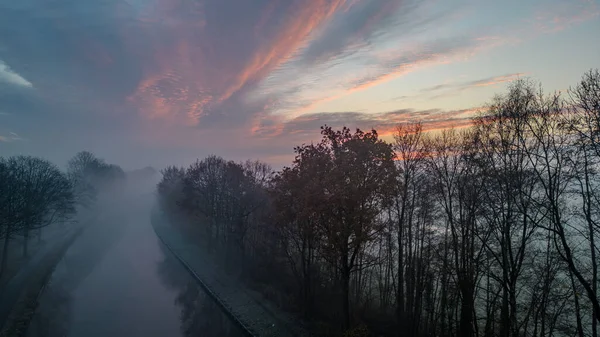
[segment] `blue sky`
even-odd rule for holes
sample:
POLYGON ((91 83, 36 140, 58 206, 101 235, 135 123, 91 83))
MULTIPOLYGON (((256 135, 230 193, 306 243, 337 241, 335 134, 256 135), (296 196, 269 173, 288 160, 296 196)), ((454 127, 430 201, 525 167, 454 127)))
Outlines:
POLYGON ((279 166, 290 162, 294 145, 318 139, 319 125, 376 128, 387 135, 398 122, 421 120, 430 130, 467 124, 472 114, 515 78, 530 77, 541 82, 547 91, 564 90, 576 83, 585 70, 600 67, 600 1, 592 0, 477 1, 473 0, 141 0, 22 0, 0 3, 0 155, 29 154, 42 156, 62 164, 77 151, 85 149, 128 169, 148 165, 185 164, 212 153, 236 160, 261 159, 279 166))

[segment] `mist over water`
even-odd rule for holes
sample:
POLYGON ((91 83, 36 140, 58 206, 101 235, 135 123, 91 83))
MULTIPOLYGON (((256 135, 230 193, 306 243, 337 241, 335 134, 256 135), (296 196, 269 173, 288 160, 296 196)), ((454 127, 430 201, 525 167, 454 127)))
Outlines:
POLYGON ((153 230, 150 221, 151 209, 154 205, 153 180, 130 182, 116 189, 120 192, 102 195, 91 211, 91 222, 82 224, 87 228, 68 250, 57 266, 39 300, 39 305, 26 333, 29 337, 48 336, 188 336, 190 325, 211 326, 212 335, 243 336, 241 332, 225 315, 211 298, 205 295, 199 285, 183 267, 160 242, 153 230))

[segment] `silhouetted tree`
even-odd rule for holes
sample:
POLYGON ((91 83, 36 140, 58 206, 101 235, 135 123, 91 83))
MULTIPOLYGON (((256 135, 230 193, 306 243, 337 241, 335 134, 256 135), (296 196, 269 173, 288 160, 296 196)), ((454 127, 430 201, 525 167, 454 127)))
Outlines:
MULTIPOLYGON (((574 175, 578 187, 575 191, 575 198, 580 198, 580 210, 579 215, 586 225, 586 234, 589 250, 589 256, 590 276, 588 280, 590 284, 587 293, 593 304, 594 298, 598 299, 598 254, 600 248, 598 234, 600 220, 598 210, 600 206, 600 192, 598 162, 600 155, 600 72, 596 70, 591 70, 584 74, 579 84, 569 92, 571 109, 567 126, 574 134, 575 138, 572 157, 568 159, 575 170, 574 175)), ((598 319, 593 319, 592 324, 592 337, 598 337, 598 319)), ((592 316, 598 317, 598 312, 592 312, 592 316)), ((598 309, 595 304, 593 311, 598 309)))
POLYGON ((395 213, 397 246, 398 251, 397 268, 396 313, 398 322, 407 322, 408 328, 412 334, 417 327, 418 321, 416 317, 420 313, 415 312, 418 294, 415 288, 419 286, 416 279, 419 266, 418 256, 420 252, 414 251, 418 244, 417 238, 419 231, 416 216, 421 189, 419 185, 423 183, 424 164, 425 154, 421 124, 407 124, 397 126, 393 144, 397 159, 398 172, 396 182, 396 192, 393 202, 393 209, 395 213))
POLYGON ((477 153, 479 162, 485 174, 486 187, 483 196, 485 203, 484 219, 491 230, 491 241, 487 244, 489 253, 499 267, 499 274, 492 268, 492 279, 497 280, 501 288, 501 307, 500 336, 519 336, 520 324, 518 315, 520 308, 517 298, 520 279, 523 275, 525 258, 530 253, 530 247, 541 217, 536 198, 537 182, 532 173, 533 165, 526 156, 531 143, 522 141, 527 138, 526 125, 529 115, 533 113, 531 101, 535 98, 533 84, 525 80, 519 80, 512 84, 505 96, 497 96, 489 106, 485 115, 476 120, 476 130, 481 150, 477 153))
POLYGON ((176 211, 183 201, 183 193, 185 174, 185 170, 174 166, 170 166, 162 170, 161 169, 162 178, 157 187, 158 197, 161 205, 165 210, 176 211))
POLYGON ((321 243, 318 224, 325 221, 327 204, 321 199, 327 173, 331 168, 331 160, 319 145, 312 145, 295 148, 296 156, 293 167, 286 167, 274 177, 272 190, 274 209, 276 213, 275 218, 286 256, 295 279, 300 282, 300 296, 305 317, 311 316, 314 309, 315 264, 317 260, 318 249, 321 243))
POLYGON ((121 188, 126 178, 126 174, 118 165, 108 164, 103 160, 98 158, 90 152, 86 151, 78 152, 67 164, 67 173, 73 187, 74 192, 77 204, 86 207, 90 206, 96 199, 100 191, 113 188, 121 188))
POLYGON ((319 225, 324 241, 322 249, 325 257, 338 268, 342 297, 342 321, 344 329, 348 329, 351 323, 349 290, 351 274, 359 268, 358 258, 368 244, 383 227, 378 218, 380 205, 393 191, 391 187, 395 178, 394 154, 391 146, 378 138, 376 130, 365 133, 359 130, 352 134, 348 128, 336 131, 326 126, 321 129, 323 138, 318 148, 330 159, 329 170, 318 172, 323 175, 322 202, 328 206, 326 217, 319 225))
POLYGON ((25 257, 28 253, 28 245, 29 235, 32 230, 41 228, 56 222, 65 220, 74 213, 74 202, 71 184, 64 174, 54 165, 43 159, 27 156, 18 156, 9 158, 0 165, 0 172, 4 177, 2 186, 9 194, 2 198, 2 213, 6 215, 3 222, 4 244, 2 260, 2 269, 5 270, 9 242, 14 233, 20 233, 24 236, 23 251, 25 257))

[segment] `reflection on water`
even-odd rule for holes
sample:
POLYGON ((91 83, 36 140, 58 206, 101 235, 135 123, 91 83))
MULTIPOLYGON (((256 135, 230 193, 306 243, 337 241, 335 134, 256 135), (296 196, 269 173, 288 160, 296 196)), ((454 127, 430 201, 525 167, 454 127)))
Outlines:
MULTIPOLYGON (((81 336, 91 337, 98 336, 124 337, 141 336, 148 337, 159 336, 244 336, 242 330, 230 320, 176 259, 160 244, 151 227, 148 216, 132 216, 131 207, 128 212, 105 217, 102 223, 89 228, 69 249, 55 270, 39 300, 39 304, 27 332, 28 337, 81 336)), ((149 209, 138 205, 137 214, 149 214, 149 209)))
POLYGON ((164 253, 164 260, 158 264, 158 272, 165 285, 177 291, 176 303, 180 309, 181 331, 184 336, 198 336, 200 332, 202 336, 218 336, 231 337, 246 336, 238 325, 232 323, 231 319, 224 313, 218 303, 213 300, 194 279, 190 278, 188 273, 184 270, 182 274, 182 265, 177 261, 173 255, 169 253, 165 247, 161 245, 161 249, 164 253))

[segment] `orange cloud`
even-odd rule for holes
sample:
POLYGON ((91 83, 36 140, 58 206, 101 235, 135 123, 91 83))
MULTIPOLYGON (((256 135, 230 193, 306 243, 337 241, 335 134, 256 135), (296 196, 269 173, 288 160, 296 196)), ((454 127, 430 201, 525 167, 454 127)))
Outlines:
MULTIPOLYGON (((471 109, 461 110, 458 115, 451 116, 452 112, 448 115, 446 119, 442 117, 439 119, 434 119, 420 122, 422 122, 424 132, 435 132, 451 128, 458 129, 468 127, 473 125, 472 119, 476 113, 480 111, 480 107, 471 109)), ((385 139, 391 139, 396 132, 396 128, 399 123, 398 124, 377 129, 380 136, 385 139)))
POLYGON ((521 73, 516 73, 498 76, 489 77, 477 80, 468 81, 460 82, 455 82, 445 83, 429 87, 424 88, 420 90, 423 93, 437 92, 441 90, 448 90, 431 98, 437 98, 452 94, 458 91, 462 91, 467 90, 471 88, 478 87, 486 87, 513 81, 523 76, 527 75, 527 73, 519 72, 521 73))
POLYGON ((351 112, 306 114, 290 120, 284 120, 280 117, 265 117, 255 120, 252 130, 254 136, 266 139, 278 139, 282 137, 290 137, 294 139, 300 139, 318 133, 319 127, 325 124, 335 127, 348 126, 353 128, 370 129, 374 128, 382 135, 391 135, 398 124, 413 122, 421 122, 425 131, 432 131, 452 127, 462 127, 470 125, 472 119, 482 108, 477 107, 463 110, 447 111, 437 109, 423 110, 404 109, 396 111, 377 113, 367 113, 351 112))
MULTIPOLYGON (((449 64, 458 60, 462 60, 484 50, 497 47, 507 42, 508 40, 499 39, 473 38, 472 39, 458 42, 453 47, 451 40, 449 45, 442 44, 436 52, 422 52, 431 48, 431 46, 422 46, 417 50, 413 51, 412 54, 405 58, 407 62, 403 62, 402 57, 396 62, 393 56, 387 54, 387 63, 393 63, 398 62, 400 64, 388 70, 385 70, 378 74, 365 78, 347 91, 348 94, 374 87, 409 73, 425 66, 436 65, 449 64)), ((516 76, 523 75, 522 73, 504 76, 500 76, 494 79, 498 83, 503 80, 510 81, 510 76, 516 76)), ((494 85, 491 81, 488 85, 494 85)), ((487 84, 482 83, 482 86, 487 84)))
POLYGON ((307 113, 314 112, 317 107, 323 103, 333 101, 380 85, 427 66, 448 64, 482 49, 498 45, 498 41, 478 40, 474 38, 463 38, 455 39, 440 40, 430 44, 419 44, 408 47, 404 46, 401 50, 396 49, 377 52, 371 56, 377 61, 372 67, 366 68, 368 72, 349 80, 342 75, 330 76, 339 82, 331 84, 327 83, 327 89, 320 92, 310 93, 311 99, 298 99, 287 107, 285 114, 289 120, 307 113), (289 106, 295 107, 290 110, 289 106), (298 100, 303 103, 298 104, 298 100))
POLYGON ((499 84, 513 81, 520 77, 527 75, 527 73, 521 73, 523 72, 519 73, 518 73, 500 76, 489 78, 484 80, 476 81, 468 83, 469 84, 478 87, 482 87, 491 86, 499 84))
POLYGON ((384 71, 383 70, 374 75, 361 77, 355 80, 351 86, 335 94, 315 99, 309 102, 297 109, 295 109, 286 116, 290 119, 295 118, 304 114, 312 112, 320 104, 336 100, 343 97, 371 88, 407 74, 415 70, 428 64, 437 63, 445 63, 449 62, 438 55, 423 55, 410 62, 400 64, 392 69, 384 71))
POLYGON ((229 98, 249 81, 258 77, 262 78, 269 72, 288 60, 291 55, 305 43, 309 34, 323 22, 327 20, 334 13, 345 3, 345 0, 337 0, 333 1, 323 0, 312 0, 297 7, 298 12, 294 16, 280 32, 273 42, 255 54, 253 58, 243 70, 238 74, 236 78, 227 90, 220 98, 221 102, 229 98))
POLYGON ((237 110, 244 108, 240 98, 233 97, 248 85, 258 82, 291 58, 297 50, 303 47, 312 31, 328 19, 345 4, 345 0, 320 0, 300 1, 290 4, 271 2, 262 10, 248 37, 244 27, 235 30, 236 37, 227 36, 231 41, 214 36, 214 32, 203 33, 210 28, 219 29, 214 26, 207 26, 206 21, 202 19, 202 8, 192 8, 193 14, 185 14, 186 6, 183 2, 172 0, 160 0, 153 13, 145 14, 144 20, 151 22, 152 28, 159 27, 160 33, 167 38, 154 43, 150 52, 153 57, 145 68, 145 76, 133 94, 129 96, 129 101, 137 105, 141 114, 150 118, 159 118, 189 125, 197 125, 203 117, 217 110, 237 110), (286 10, 290 18, 281 24, 270 18, 279 10, 286 10), (239 53, 236 49, 235 38, 243 42, 248 39, 255 39, 252 44, 241 45, 239 53), (204 23, 199 25, 196 21, 194 14, 204 23), (232 109, 231 100, 237 101, 232 109), (270 28, 263 34, 256 34, 270 28))
POLYGON ((367 79, 363 79, 361 83, 357 84, 349 89, 347 90, 346 94, 357 92, 379 85, 406 74, 412 71, 418 67, 432 62, 434 58, 433 54, 425 57, 424 58, 413 63, 408 64, 404 64, 399 66, 387 73, 375 76, 367 79))

